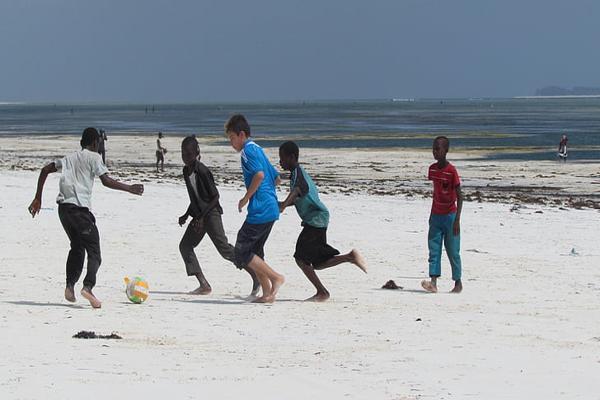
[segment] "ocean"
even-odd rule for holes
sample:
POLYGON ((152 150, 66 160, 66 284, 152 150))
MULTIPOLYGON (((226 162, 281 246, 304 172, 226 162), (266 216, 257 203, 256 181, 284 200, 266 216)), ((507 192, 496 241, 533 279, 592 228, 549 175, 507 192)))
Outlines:
POLYGON ((452 147, 467 150, 485 150, 487 158, 520 159, 554 159, 561 134, 568 134, 571 160, 600 160, 600 98, 529 98, 524 99, 403 99, 385 100, 266 102, 242 103, 154 104, 28 104, 0 103, 0 135, 27 135, 80 134, 85 127, 92 126, 105 129, 108 135, 146 134, 155 135, 159 130, 166 134, 193 134, 213 137, 225 143, 222 126, 229 115, 240 112, 247 116, 252 128, 252 133, 263 146, 277 146, 284 140, 296 140, 301 147, 342 148, 428 148, 436 135, 448 135, 452 147))

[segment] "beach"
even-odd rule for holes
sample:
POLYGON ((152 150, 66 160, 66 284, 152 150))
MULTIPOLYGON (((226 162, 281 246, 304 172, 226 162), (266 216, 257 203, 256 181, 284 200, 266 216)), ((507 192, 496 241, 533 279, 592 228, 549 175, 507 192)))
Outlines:
MULTIPOLYGON (((452 154, 470 200, 464 203, 462 222, 463 293, 451 296, 450 264, 443 258, 439 294, 424 293, 419 282, 427 276, 427 221, 431 204, 425 173, 432 160, 430 151, 301 150, 301 162, 317 179, 323 200, 332 213, 328 241, 343 252, 357 247, 368 262, 368 275, 352 265, 343 265, 318 273, 333 297, 325 303, 302 302, 315 292, 292 259, 294 244, 301 227, 294 209, 287 209, 275 225, 266 247, 266 260, 287 278, 274 305, 247 303, 251 282, 246 274, 221 258, 208 238, 195 250, 214 292, 208 296, 191 296, 184 293, 195 288, 195 279, 187 277, 177 246, 185 230, 176 223, 188 204, 179 155, 180 137, 166 137, 162 144, 168 148, 166 173, 153 173, 155 137, 111 136, 107 145, 110 174, 131 183, 141 181, 147 186, 142 198, 109 190, 96 181, 93 206, 101 236, 103 260, 95 293, 103 302, 102 308, 94 311, 80 295, 74 306, 64 301, 64 266, 69 243, 58 219, 56 203, 58 173, 47 178, 41 214, 33 220, 26 210, 33 196, 39 170, 48 161, 78 148, 78 137, 0 137, 0 181, 4 189, 0 208, 6 228, 1 232, 0 337, 5 346, 0 365, 0 395, 12 399, 46 398, 63 400, 81 392, 93 400, 133 395, 148 398, 243 398, 415 399, 598 398, 598 385, 593 378, 600 373, 600 342, 597 270, 600 259, 596 235, 589 225, 598 218, 598 166, 591 163, 563 164, 477 161, 478 154, 452 154), (147 302, 138 306, 126 300, 123 277, 142 276, 149 282, 151 293, 147 302), (121 340, 72 339, 80 330, 123 336, 121 340), (386 291, 380 287, 391 278, 403 289, 386 291), (519 187, 491 191, 489 186, 519 187)), ((245 215, 237 212, 237 202, 243 194, 239 157, 231 148, 201 140, 202 160, 211 167, 219 185, 226 233, 232 243, 245 215)), ((281 200, 287 193, 286 181, 277 194, 281 200)), ((275 165, 277 149, 266 149, 275 165)))

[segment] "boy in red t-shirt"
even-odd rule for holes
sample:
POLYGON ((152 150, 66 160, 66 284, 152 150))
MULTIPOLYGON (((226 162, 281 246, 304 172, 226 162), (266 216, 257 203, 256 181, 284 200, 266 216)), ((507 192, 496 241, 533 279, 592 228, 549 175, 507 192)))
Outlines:
POLYGON ((429 252, 429 271, 430 281, 425 280, 421 282, 422 287, 429 292, 437 293, 437 279, 441 274, 441 256, 443 244, 451 264, 452 272, 452 278, 456 283, 451 293, 458 293, 462 292, 460 248, 460 217, 462 208, 463 198, 460 186, 460 179, 456 168, 446 160, 446 155, 449 149, 449 139, 444 136, 439 136, 433 140, 433 155, 437 162, 429 166, 428 179, 433 181, 433 201, 429 224, 428 242, 429 252))

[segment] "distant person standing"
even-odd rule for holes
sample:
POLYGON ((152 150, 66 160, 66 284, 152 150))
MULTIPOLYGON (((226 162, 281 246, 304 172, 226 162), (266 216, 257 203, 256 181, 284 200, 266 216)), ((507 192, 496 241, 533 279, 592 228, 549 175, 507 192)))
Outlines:
POLYGON ((568 139, 566 134, 563 134, 561 138, 558 149, 558 154, 559 160, 561 160, 566 163, 568 155, 567 148, 568 139))
POLYGON ((163 137, 162 131, 158 133, 158 138, 156 142, 157 146, 156 155, 156 172, 159 172, 159 162, 161 167, 161 171, 164 172, 164 156, 167 152, 166 148, 162 146, 161 141, 163 137))
POLYGON ((106 166, 105 151, 105 141, 108 141, 107 136, 104 130, 100 128, 99 133, 99 139, 98 152, 102 157, 103 164, 105 164, 106 166))

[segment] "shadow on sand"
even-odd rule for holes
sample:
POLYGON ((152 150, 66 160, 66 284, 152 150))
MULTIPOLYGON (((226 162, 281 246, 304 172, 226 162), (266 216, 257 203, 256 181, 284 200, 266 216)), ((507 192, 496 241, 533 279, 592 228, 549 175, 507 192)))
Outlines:
POLYGON ((26 301, 5 301, 5 303, 17 305, 34 306, 57 307, 64 307, 82 309, 86 307, 84 307, 76 304, 58 303, 42 302, 26 301))

